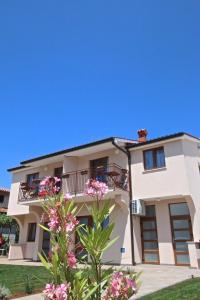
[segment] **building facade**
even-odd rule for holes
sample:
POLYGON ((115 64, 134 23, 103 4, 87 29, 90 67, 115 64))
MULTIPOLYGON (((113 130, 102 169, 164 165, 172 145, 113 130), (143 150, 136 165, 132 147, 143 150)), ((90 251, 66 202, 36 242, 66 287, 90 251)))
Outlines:
POLYGON ((180 133, 148 141, 146 130, 141 130, 137 141, 114 137, 39 157, 21 162, 20 166, 9 170, 12 174, 12 183, 9 201, 8 214, 16 219, 20 227, 19 243, 10 246, 9 259, 38 259, 38 252, 49 252, 49 236, 38 225, 41 220, 43 199, 38 197, 38 183, 46 176, 56 176, 62 178, 62 191, 71 193, 80 209, 78 218, 81 223, 89 224, 91 218, 84 203, 88 205, 92 202, 84 193, 85 183, 90 178, 95 178, 108 184, 110 190, 105 199, 115 204, 115 208, 110 218, 116 225, 112 237, 119 236, 118 240, 106 253, 104 257, 104 263, 123 264, 144 263, 182 265, 188 265, 194 267, 199 267, 200 215, 200 175, 199 171, 200 165, 200 140, 186 133, 180 133))

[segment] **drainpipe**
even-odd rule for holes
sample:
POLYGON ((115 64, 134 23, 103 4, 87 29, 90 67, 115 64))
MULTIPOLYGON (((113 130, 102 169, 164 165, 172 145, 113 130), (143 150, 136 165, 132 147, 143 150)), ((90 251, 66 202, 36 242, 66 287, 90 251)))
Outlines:
POLYGON ((137 264, 135 263, 134 248, 134 244, 133 227, 133 220, 131 212, 132 210, 132 205, 131 203, 133 194, 132 189, 132 184, 131 167, 131 156, 130 152, 127 147, 125 149, 121 147, 116 143, 115 138, 112 142, 112 143, 114 146, 125 154, 126 154, 128 162, 129 180, 129 206, 130 222, 131 240, 131 253, 132 265, 133 265, 137 264))

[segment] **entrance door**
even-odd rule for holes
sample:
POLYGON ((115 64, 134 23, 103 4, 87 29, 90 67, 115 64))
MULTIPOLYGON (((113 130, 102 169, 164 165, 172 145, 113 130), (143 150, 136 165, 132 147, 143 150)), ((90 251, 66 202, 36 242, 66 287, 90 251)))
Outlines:
POLYGON ((187 241, 192 241, 193 239, 191 220, 189 210, 187 204, 188 203, 177 203, 175 204, 170 204, 169 206, 170 210, 171 226, 172 233, 173 245, 175 260, 176 265, 190 265, 190 261, 189 256, 187 241))
POLYGON ((146 208, 146 215, 143 217, 141 217, 141 235, 143 256, 142 259, 143 263, 158 264, 159 264, 159 254, 158 243, 157 230, 156 217, 155 206, 153 205, 147 205, 146 208))
MULTIPOLYGON (((48 257, 50 249, 50 233, 47 231, 43 230, 43 239, 42 246, 42 250, 45 254, 47 257, 48 257)), ((47 223, 45 223, 44 226, 47 227, 47 223)))
MULTIPOLYGON (((88 259, 87 255, 87 251, 85 250, 83 246, 80 242, 78 235, 76 234, 75 240, 76 248, 75 254, 76 252, 76 257, 80 259, 84 257, 84 255, 86 260, 88 259)), ((86 225, 92 227, 93 225, 92 216, 77 216, 77 220, 79 221, 79 225, 80 224, 86 225)))
POLYGON ((91 160, 90 162, 91 174, 90 174, 92 179, 95 179, 102 182, 106 182, 107 180, 106 173, 108 165, 108 157, 104 157, 104 158, 97 159, 95 160, 91 160))

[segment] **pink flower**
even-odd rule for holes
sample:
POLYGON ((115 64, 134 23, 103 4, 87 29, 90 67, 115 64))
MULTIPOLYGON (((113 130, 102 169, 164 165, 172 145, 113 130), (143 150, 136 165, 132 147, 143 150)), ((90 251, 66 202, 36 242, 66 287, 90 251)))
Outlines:
POLYGON ((45 289, 44 288, 43 292, 45 295, 46 296, 45 299, 53 299, 55 292, 55 285, 53 284, 48 284, 50 283, 46 284, 45 289))
POLYGON ((60 191, 60 187, 56 184, 62 180, 60 178, 56 177, 47 176, 40 182, 39 189, 39 196, 43 197, 47 196, 51 196, 58 193, 60 191))
POLYGON ((67 213, 66 219, 66 223, 65 228, 67 233, 68 233, 72 232, 79 223, 79 222, 70 212, 68 215, 67 213))
POLYGON ((57 285, 55 292, 55 296, 57 297, 53 299, 60 300, 64 300, 68 299, 68 294, 67 296, 68 290, 70 286, 69 284, 62 284, 58 286, 57 285))
POLYGON ((70 201, 68 200, 72 199, 72 196, 68 193, 67 192, 64 196, 64 200, 66 201, 70 201))
POLYGON ((115 272, 112 276, 110 283, 107 289, 103 298, 105 300, 109 300, 118 298, 123 299, 129 299, 129 297, 133 295, 136 291, 136 284, 135 280, 126 276, 121 272, 115 272))
POLYGON ((75 268, 76 266, 77 261, 75 256, 73 252, 68 252, 67 254, 67 258, 68 264, 70 268, 75 268))
POLYGON ((68 298, 68 294, 70 286, 70 284, 65 283, 58 285, 50 284, 46 284, 45 288, 43 292, 45 295, 45 300, 67 300, 68 298))
POLYGON ((91 179, 87 181, 86 185, 85 194, 93 197, 97 197, 101 200, 108 191, 108 187, 105 182, 101 182, 97 180, 95 180, 91 179))
POLYGON ((49 220, 48 225, 50 230, 56 232, 54 231, 59 231, 60 229, 60 224, 59 219, 56 208, 51 208, 49 212, 49 220))

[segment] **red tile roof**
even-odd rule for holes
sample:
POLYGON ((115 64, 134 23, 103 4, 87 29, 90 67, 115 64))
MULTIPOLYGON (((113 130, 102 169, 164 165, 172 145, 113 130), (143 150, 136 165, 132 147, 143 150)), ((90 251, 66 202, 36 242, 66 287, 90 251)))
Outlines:
POLYGON ((6 188, 0 187, 0 192, 9 193, 10 193, 10 190, 6 188))

